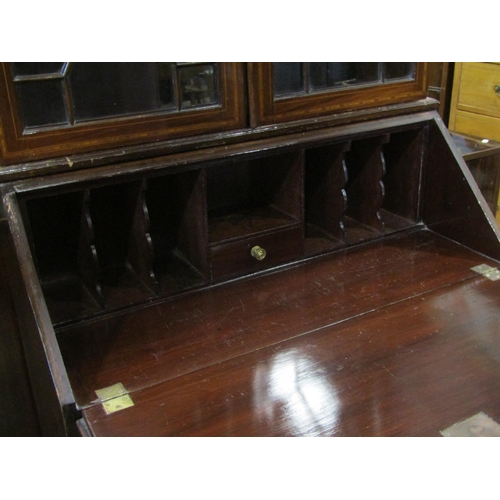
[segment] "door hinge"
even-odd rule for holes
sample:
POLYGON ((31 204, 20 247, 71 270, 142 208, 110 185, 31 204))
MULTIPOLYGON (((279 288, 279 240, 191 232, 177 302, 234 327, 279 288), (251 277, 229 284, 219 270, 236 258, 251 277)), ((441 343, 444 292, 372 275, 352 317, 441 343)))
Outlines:
POLYGON ((101 389, 95 391, 104 409, 107 414, 122 410, 129 407, 134 406, 133 400, 128 392, 125 388, 122 383, 118 383, 111 386, 101 389))
POLYGON ((470 269, 480 274, 493 281, 499 280, 500 278, 500 272, 498 269, 485 264, 481 264, 470 269))

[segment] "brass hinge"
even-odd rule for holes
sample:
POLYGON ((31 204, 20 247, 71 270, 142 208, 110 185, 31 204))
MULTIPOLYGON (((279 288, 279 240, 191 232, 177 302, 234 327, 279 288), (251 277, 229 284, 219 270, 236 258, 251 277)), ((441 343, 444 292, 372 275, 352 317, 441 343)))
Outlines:
POLYGON ((500 272, 498 269, 485 264, 481 264, 470 269, 480 274, 493 281, 499 280, 500 278, 500 272))
POLYGON ((95 391, 106 413, 110 414, 132 406, 134 406, 131 396, 125 388, 122 383, 118 383, 111 386, 101 389, 95 391))

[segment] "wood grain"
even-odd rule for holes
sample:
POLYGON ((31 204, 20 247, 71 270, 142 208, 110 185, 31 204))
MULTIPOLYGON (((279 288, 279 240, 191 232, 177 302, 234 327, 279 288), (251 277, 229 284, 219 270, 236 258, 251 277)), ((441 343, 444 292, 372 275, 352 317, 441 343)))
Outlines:
POLYGON ((96 399, 95 390, 120 382, 130 391, 134 392, 275 344, 370 312, 475 276, 469 268, 482 263, 496 263, 424 230, 405 237, 394 237, 324 258, 268 275, 231 283, 162 303, 63 329, 58 332, 59 343, 77 402, 84 407, 96 399))
POLYGON ((225 436, 438 436, 441 429, 481 411, 500 421, 500 402, 495 396, 500 389, 500 285, 480 275, 466 280, 353 318, 342 323, 305 334, 153 386, 133 394, 134 407, 105 417, 99 405, 84 410, 85 417, 94 435, 225 436))
POLYGON ((496 64, 476 62, 462 63, 457 109, 481 115, 486 115, 492 117, 500 118, 500 99, 495 90, 495 86, 500 85, 500 66, 496 64))
POLYGON ((451 105, 450 109, 449 130, 468 135, 500 141, 500 134, 498 120, 500 116, 500 97, 494 92, 494 87, 500 84, 500 68, 499 64, 475 62, 477 63, 466 62, 462 63, 455 63, 451 105))

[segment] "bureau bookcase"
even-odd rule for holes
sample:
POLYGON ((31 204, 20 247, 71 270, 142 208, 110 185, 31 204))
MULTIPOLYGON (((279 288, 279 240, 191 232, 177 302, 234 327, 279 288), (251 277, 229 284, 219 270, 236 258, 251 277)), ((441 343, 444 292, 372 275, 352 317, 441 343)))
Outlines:
MULTIPOLYGON (((4 350, 27 397, 12 397, 11 405, 33 416, 10 432, 55 435, 298 435, 277 423, 256 423, 248 415, 261 390, 252 374, 261 364, 252 358, 298 338, 324 343, 353 321, 376 322, 378 312, 400 304, 400 315, 419 297, 470 280, 487 280, 470 268, 480 265, 496 267, 500 258, 499 233, 491 213, 429 99, 415 100, 415 87, 422 88, 426 65, 405 66, 395 88, 413 87, 389 106, 384 81, 365 87, 366 80, 346 91, 375 96, 381 88, 381 104, 352 110, 349 98, 345 109, 316 118, 292 116, 278 127, 267 127, 255 112, 252 126, 207 133, 203 126, 199 136, 170 138, 138 144, 127 135, 120 154, 114 149, 91 150, 83 135, 75 142, 72 127, 59 130, 64 157, 52 156, 56 148, 26 141, 24 149, 4 149, 3 215, 2 272, 8 279, 9 302, 4 305, 4 350), (238 392, 238 407, 223 401, 238 392), (24 160, 31 153, 38 159, 30 163, 24 160), (18 155, 24 163, 10 163, 18 155), (209 392, 210 402, 201 401, 209 392)), ((264 85, 273 65, 214 65, 264 85)), ((245 97, 243 87, 234 82, 219 88, 239 102, 245 97)), ((264 89, 256 85, 249 92, 247 108, 254 113, 264 89)), ((337 99, 335 90, 319 92, 321 99, 337 99)), ((297 98, 302 109, 305 96, 291 93, 288 106, 297 98)), ((218 112, 209 100, 207 114, 218 112)), ((39 134, 56 134, 43 126, 39 134)), ((105 135, 101 148, 111 145, 105 135)), ((321 432, 335 435, 333 428, 321 432)))

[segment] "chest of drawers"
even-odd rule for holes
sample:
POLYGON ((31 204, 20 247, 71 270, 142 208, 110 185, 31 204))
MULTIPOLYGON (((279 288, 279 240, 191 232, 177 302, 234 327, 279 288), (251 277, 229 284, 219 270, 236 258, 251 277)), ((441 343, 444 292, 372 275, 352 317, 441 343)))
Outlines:
POLYGON ((449 124, 449 129, 458 133, 472 136, 500 141, 500 64, 487 62, 481 63, 467 63, 456 63, 455 70, 449 124))

